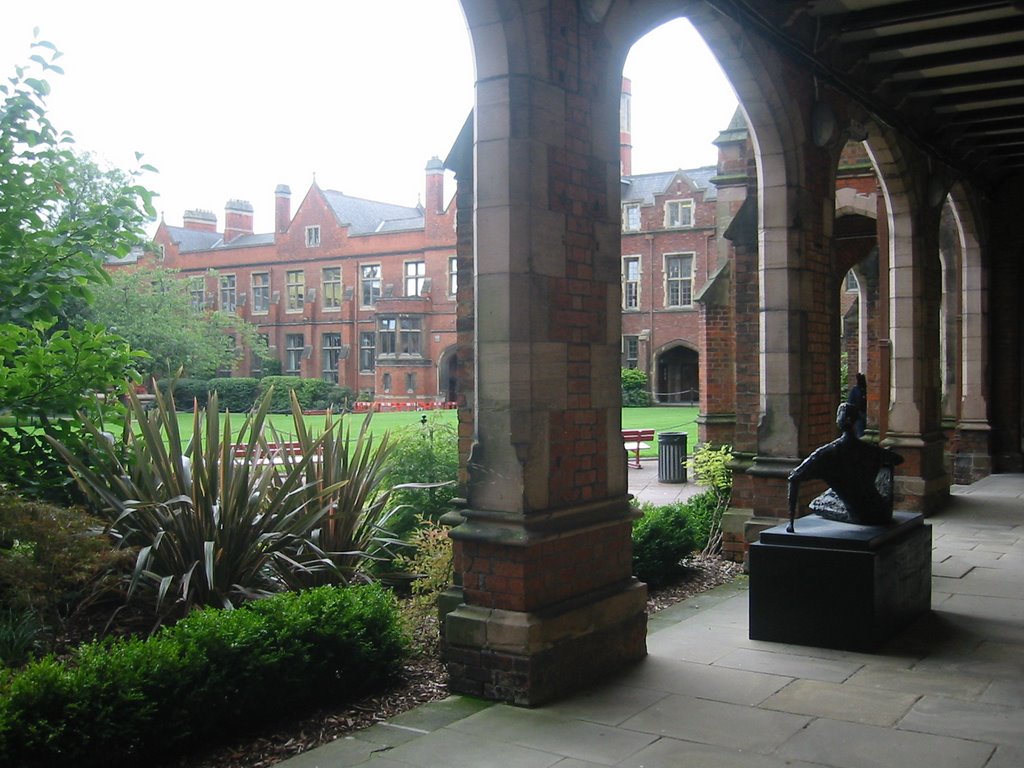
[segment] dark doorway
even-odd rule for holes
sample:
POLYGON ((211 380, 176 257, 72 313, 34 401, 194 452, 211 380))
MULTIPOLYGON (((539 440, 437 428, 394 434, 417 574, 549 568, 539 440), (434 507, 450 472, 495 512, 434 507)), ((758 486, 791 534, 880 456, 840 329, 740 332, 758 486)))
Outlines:
POLYGON ((699 354, 694 350, 678 345, 660 354, 657 360, 658 379, 655 400, 661 403, 672 403, 695 404, 699 399, 699 354))

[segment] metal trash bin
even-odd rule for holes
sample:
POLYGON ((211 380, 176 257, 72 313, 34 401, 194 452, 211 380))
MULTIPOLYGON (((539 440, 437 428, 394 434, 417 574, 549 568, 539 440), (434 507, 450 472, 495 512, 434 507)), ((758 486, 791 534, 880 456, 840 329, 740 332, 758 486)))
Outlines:
POLYGON ((658 437, 658 483, 687 483, 686 459, 687 455, 687 432, 659 432, 658 437))

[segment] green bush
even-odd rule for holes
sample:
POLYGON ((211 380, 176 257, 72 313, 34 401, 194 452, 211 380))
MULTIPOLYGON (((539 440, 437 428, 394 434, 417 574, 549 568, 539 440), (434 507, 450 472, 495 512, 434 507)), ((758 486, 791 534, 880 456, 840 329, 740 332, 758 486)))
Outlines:
POLYGON ((51 625, 66 617, 82 601, 99 593, 112 579, 111 573, 123 559, 114 549, 110 538, 103 534, 103 523, 79 508, 67 508, 25 500, 0 488, 0 609, 7 608, 17 611, 29 611, 51 625))
POLYGON ((0 427, 0 483, 17 489, 26 496, 61 504, 73 504, 82 500, 67 470, 66 465, 47 439, 47 434, 71 446, 78 446, 88 437, 86 431, 75 420, 51 419, 45 428, 41 426, 20 426, 0 427))
POLYGON ((0 682, 0 765, 73 765, 77 767, 135 765, 158 762, 212 734, 257 725, 328 703, 338 703, 380 688, 396 677, 407 649, 393 595, 377 585, 343 588, 327 587, 281 595, 233 611, 201 610, 147 639, 118 639, 84 645, 66 663, 51 657, 32 663, 0 682))
POLYGON ((271 413, 291 413, 291 401, 289 392, 294 391, 300 407, 304 410, 322 410, 332 405, 332 397, 337 395, 334 390, 339 389, 335 384, 321 379, 305 378, 298 376, 264 376, 260 381, 260 391, 261 395, 273 387, 275 393, 271 401, 270 408, 271 413))
POLYGON ((648 389, 648 377, 646 373, 638 369, 623 368, 621 372, 622 402, 623 407, 650 407, 650 395, 648 389))
POLYGON ((192 411, 196 404, 200 408, 206 408, 209 392, 209 381, 201 379, 184 378, 180 379, 161 380, 159 387, 160 392, 166 392, 169 387, 173 385, 173 390, 172 394, 175 406, 179 411, 192 411))
POLYGON ((229 411, 233 413, 245 413, 253 408, 259 396, 259 382, 256 378, 238 377, 229 377, 225 378, 215 378, 208 381, 208 392, 217 392, 221 410, 229 411))
POLYGON ((634 521, 632 533, 633 553, 633 573, 638 579, 654 587, 665 584, 686 570, 681 561, 695 550, 694 532, 689 520, 689 511, 683 502, 664 506, 640 505, 643 516, 634 521))

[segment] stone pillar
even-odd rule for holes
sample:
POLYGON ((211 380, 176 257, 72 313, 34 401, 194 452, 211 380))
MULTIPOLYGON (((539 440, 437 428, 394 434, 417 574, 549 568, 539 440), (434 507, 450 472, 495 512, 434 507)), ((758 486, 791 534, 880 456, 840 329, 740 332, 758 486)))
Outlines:
POLYGON ((600 37, 578 14, 576 4, 524 4, 495 17, 489 3, 463 2, 478 54, 475 117, 475 420, 463 522, 452 530, 462 579, 462 602, 445 616, 446 654, 452 691, 535 706, 646 655, 646 588, 632 577, 631 525, 634 514, 628 502, 625 454, 620 436, 618 123, 619 73, 601 66, 600 37))

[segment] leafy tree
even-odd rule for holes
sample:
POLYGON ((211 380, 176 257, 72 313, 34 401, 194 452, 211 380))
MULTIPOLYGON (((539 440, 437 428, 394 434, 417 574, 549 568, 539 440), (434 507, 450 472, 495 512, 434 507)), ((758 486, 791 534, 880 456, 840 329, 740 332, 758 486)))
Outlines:
POLYGON ((148 165, 130 173, 102 168, 87 155, 74 152, 72 135, 57 130, 46 116, 45 99, 51 87, 39 74, 63 71, 53 63, 61 54, 49 42, 35 42, 30 66, 15 68, 15 74, 0 85, 0 296, 0 413, 28 418, 29 424, 0 428, 0 478, 39 495, 60 495, 64 481, 43 433, 55 434, 72 445, 78 436, 74 422, 59 418, 84 409, 99 413, 101 396, 114 401, 134 377, 134 357, 122 338, 94 325, 72 325, 67 322, 67 308, 91 299, 91 287, 108 281, 103 265, 106 256, 123 256, 143 242, 146 218, 153 215, 152 193, 136 182, 148 165))
POLYGON ((624 407, 646 407, 650 405, 650 397, 648 389, 648 377, 644 371, 637 369, 623 368, 621 371, 622 403, 624 407))
POLYGON ((134 349, 146 352, 148 357, 139 363, 139 370, 146 377, 168 378, 182 368, 187 376, 210 379, 220 371, 233 369, 243 344, 249 350, 266 353, 266 344, 259 336, 255 327, 235 315, 220 311, 198 311, 193 308, 184 283, 174 270, 151 266, 115 271, 105 284, 94 287, 92 302, 83 309, 83 316, 124 337, 134 349))

